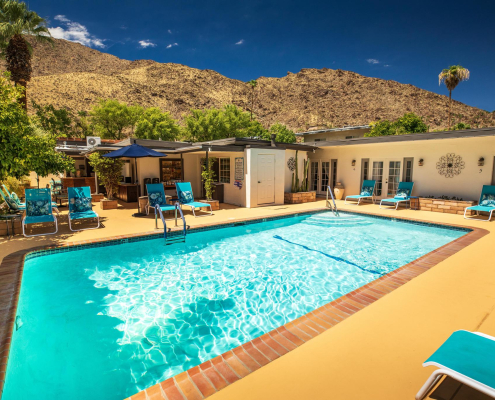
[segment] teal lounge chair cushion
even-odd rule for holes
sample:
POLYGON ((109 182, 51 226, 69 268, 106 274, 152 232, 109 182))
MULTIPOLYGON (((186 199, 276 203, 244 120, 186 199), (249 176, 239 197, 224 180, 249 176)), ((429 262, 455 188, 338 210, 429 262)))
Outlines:
POLYGON ((94 211, 88 210, 87 211, 79 212, 71 212, 70 215, 70 219, 73 220, 80 219, 93 218, 97 218, 98 216, 94 211))
MULTIPOLYGON (((51 201, 49 201, 45 199, 40 199, 36 200, 27 200, 26 204, 27 206, 27 212, 30 217, 37 217, 42 216, 51 215, 51 208, 52 206, 51 201)), ((54 219, 49 219, 52 220, 54 219)))
POLYGON ((12 192, 11 195, 12 200, 18 205, 21 205, 20 199, 18 197, 16 193, 12 192))
POLYGON ((480 206, 491 207, 495 207, 495 195, 493 194, 488 194, 484 193, 481 198, 481 200, 479 204, 480 206))
POLYGON ((495 341, 479 335, 466 331, 461 330, 453 333, 435 353, 425 361, 424 365, 434 365, 447 368, 463 375, 487 386, 491 388, 495 388, 495 367, 494 363, 495 357, 495 341))
POLYGON ((92 209, 92 198, 90 197, 71 197, 69 201, 69 211, 72 213, 82 213, 93 210, 92 209))
POLYGON ((204 203, 192 201, 193 202, 187 203, 183 203, 183 205, 192 207, 197 208, 203 208, 212 206, 208 203, 204 203))
POLYGON ((4 199, 9 207, 10 209, 16 211, 21 209, 20 205, 16 203, 12 197, 8 196, 9 197, 4 197, 4 199))
POLYGON ((478 211, 486 212, 490 212, 494 210, 495 206, 472 206, 465 209, 469 210, 478 211))
POLYGON ((408 189, 398 189, 394 198, 399 199, 407 199, 410 195, 410 190, 408 189))
POLYGON ((24 220, 25 225, 37 223, 51 222, 55 222, 55 217, 51 213, 46 215, 32 216, 26 216, 24 220))
POLYGON ((193 192, 185 190, 187 191, 181 191, 180 194, 180 202, 186 204, 194 201, 194 198, 192 193, 193 192))

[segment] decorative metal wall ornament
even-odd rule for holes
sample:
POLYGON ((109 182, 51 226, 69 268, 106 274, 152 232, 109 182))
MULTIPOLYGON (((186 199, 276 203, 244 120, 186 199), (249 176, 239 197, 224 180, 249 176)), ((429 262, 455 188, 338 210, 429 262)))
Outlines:
POLYGON ((449 153, 440 158, 439 162, 437 162, 436 167, 440 175, 444 175, 447 178, 452 178, 456 175, 458 175, 462 172, 460 171, 465 168, 465 162, 463 161, 461 156, 455 155, 455 153, 449 153))
POLYGON ((287 162, 287 165, 290 171, 294 171, 296 166, 295 160, 294 157, 290 157, 287 162))

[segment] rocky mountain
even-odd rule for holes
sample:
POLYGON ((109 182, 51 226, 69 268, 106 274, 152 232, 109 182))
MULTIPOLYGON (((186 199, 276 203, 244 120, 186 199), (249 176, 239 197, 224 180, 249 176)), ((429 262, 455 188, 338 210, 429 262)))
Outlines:
MULTIPOLYGON (((149 60, 128 61, 81 45, 63 40, 55 40, 55 46, 33 44, 33 78, 28 87, 29 97, 42 105, 50 103, 58 107, 67 107, 75 111, 90 110, 98 99, 114 98, 129 104, 139 104, 146 107, 153 106, 170 112, 179 119, 192 108, 220 107, 225 104, 233 103, 247 110, 251 107, 251 88, 244 82, 226 77, 212 70, 201 70, 174 63, 160 63, 149 60)), ((260 77, 255 91, 254 112, 265 127, 276 122, 282 122, 298 132, 313 126, 337 127, 347 125, 359 125, 382 119, 394 119, 408 112, 414 112, 423 117, 432 130, 446 127, 448 116, 448 97, 389 80, 366 77, 350 71, 323 69, 304 69, 281 78, 260 77)), ((453 113, 463 116, 455 118, 479 126, 494 126, 494 115, 456 101, 453 104, 453 113)))

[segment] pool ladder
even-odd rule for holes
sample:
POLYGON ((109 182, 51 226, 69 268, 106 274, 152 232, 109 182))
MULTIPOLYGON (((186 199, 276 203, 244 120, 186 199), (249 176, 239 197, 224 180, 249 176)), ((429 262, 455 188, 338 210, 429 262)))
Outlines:
POLYGON ((335 200, 331 187, 328 184, 327 188, 326 197, 326 207, 331 209, 332 213, 336 216, 340 216, 335 200), (330 200, 329 197, 329 193, 330 195, 330 200))
POLYGON ((161 209, 157 203, 155 206, 155 227, 158 228, 157 220, 159 215, 161 219, 164 226, 164 233, 165 245, 173 244, 176 243, 185 242, 186 234, 186 224, 184 216, 182 211, 178 203, 176 201, 175 206, 175 227, 177 227, 177 216, 178 218, 177 212, 179 212, 182 219, 183 225, 183 230, 182 235, 167 235, 167 227, 165 218, 161 209))

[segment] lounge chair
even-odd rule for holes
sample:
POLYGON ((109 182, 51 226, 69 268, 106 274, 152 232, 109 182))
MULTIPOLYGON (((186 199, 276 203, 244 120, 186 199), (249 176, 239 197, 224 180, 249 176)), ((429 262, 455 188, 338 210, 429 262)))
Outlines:
POLYGON ((476 219, 489 222, 491 219, 493 211, 495 211, 495 186, 489 185, 484 185, 480 197, 478 206, 465 207, 464 218, 466 219, 476 219), (479 218, 467 218, 466 215, 467 210, 476 211, 478 217, 480 211, 490 213, 487 220, 479 218))
POLYGON ((8 191, 5 187, 6 186, 2 185, 6 193, 1 189, 0 190, 0 195, 8 206, 11 212, 24 211, 25 209, 25 203, 16 202, 10 195, 8 191))
POLYGON ((348 204, 346 199, 353 199, 353 200, 357 199, 357 203, 351 203, 349 204, 359 205, 361 200, 367 198, 371 198, 373 203, 375 202, 375 198, 374 196, 376 181, 374 180, 364 180, 362 186, 361 191, 359 195, 354 195, 346 196, 345 200, 345 204, 348 204))
MULTIPOLYGON (((2 184, 2 187, 6 196, 11 198, 18 206, 25 207, 25 203, 22 203, 15 192, 9 192, 5 184, 2 184)), ((5 197, 4 198, 5 200, 5 197)))
POLYGON ((99 215, 92 210, 92 204, 91 191, 89 186, 85 187, 68 187, 68 201, 69 211, 68 215, 69 227, 71 231, 78 231, 85 230, 96 229, 100 228, 99 215), (97 218, 97 226, 88 228, 78 229, 73 229, 72 226, 74 220, 92 219, 97 218))
POLYGON ((58 230, 57 216, 53 215, 51 196, 51 192, 50 189, 25 189, 26 197, 26 214, 22 221, 22 229, 24 237, 40 236, 48 234, 55 234, 58 230), (43 234, 29 235, 25 234, 25 226, 31 224, 44 223, 47 222, 53 222, 55 225, 55 231, 50 233, 43 234))
POLYGON ((211 205, 206 203, 195 202, 190 182, 176 182, 176 186, 179 203, 181 206, 186 206, 190 207, 193 214, 196 218, 195 209, 208 208, 209 206, 210 210, 209 215, 213 215, 211 205))
POLYGON ((438 350, 423 363, 424 367, 433 365, 441 368, 434 371, 417 394, 415 400, 420 400, 424 399, 444 375, 448 376, 457 381, 491 397, 495 399, 495 337, 490 336, 482 333, 460 330, 453 333, 442 345, 438 350))
POLYGON ((397 192, 394 198, 382 199, 380 203, 379 207, 382 208, 382 204, 383 202, 395 204, 395 210, 397 210, 400 203, 403 202, 410 202, 412 192, 414 183, 412 182, 400 182, 398 187, 397 192))
POLYGON ((164 190, 164 187, 162 183, 158 183, 156 184, 146 184, 146 187, 148 195, 148 203, 146 207, 146 214, 149 215, 150 207, 156 213, 156 205, 158 204, 162 212, 163 211, 172 211, 176 209, 175 205, 171 205, 166 203, 166 198, 164 190))

